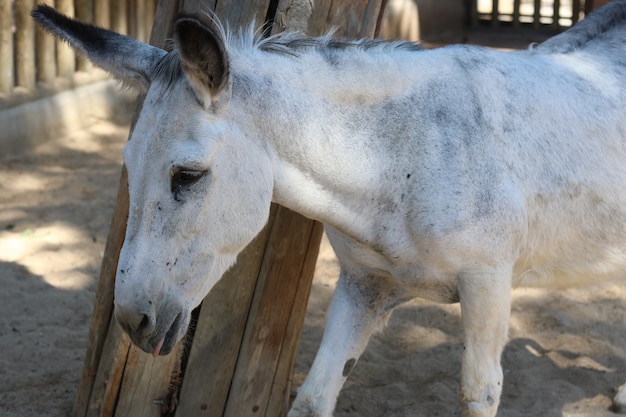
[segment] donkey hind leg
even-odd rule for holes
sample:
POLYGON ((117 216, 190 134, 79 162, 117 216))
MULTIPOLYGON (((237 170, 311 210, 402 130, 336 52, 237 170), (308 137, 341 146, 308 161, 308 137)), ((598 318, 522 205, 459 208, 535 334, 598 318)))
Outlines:
POLYGON ((510 314, 511 286, 511 267, 506 267, 485 273, 462 274, 459 284, 462 318, 465 335, 465 344, 462 365, 461 395, 459 396, 465 417, 495 417, 502 388, 503 374, 500 362, 501 354, 508 338, 508 325, 510 314))
POLYGON ((385 323, 393 307, 399 303, 393 282, 390 278, 380 277, 353 277, 342 271, 329 308, 326 326, 320 347, 307 377, 297 394, 288 417, 328 417, 332 416, 338 394, 359 357, 364 350, 370 337, 375 330, 385 323))
POLYGON ((622 413, 626 412, 626 383, 623 384, 623 385, 619 387, 618 391, 613 400, 613 408, 618 412, 622 413))

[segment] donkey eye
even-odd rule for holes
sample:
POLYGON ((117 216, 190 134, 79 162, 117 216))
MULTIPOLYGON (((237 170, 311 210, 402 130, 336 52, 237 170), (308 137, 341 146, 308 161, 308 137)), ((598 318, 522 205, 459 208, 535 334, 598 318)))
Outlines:
POLYGON ((176 169, 171 172, 171 191, 173 194, 176 201, 180 201, 180 193, 201 179, 206 173, 206 171, 191 170, 183 169, 176 169))

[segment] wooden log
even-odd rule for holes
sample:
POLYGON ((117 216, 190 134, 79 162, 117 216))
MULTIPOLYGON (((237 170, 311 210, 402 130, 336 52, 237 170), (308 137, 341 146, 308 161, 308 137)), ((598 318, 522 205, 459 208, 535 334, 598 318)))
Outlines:
POLYGON ((111 2, 111 22, 110 26, 113 31, 123 34, 128 35, 129 33, 128 10, 128 0, 118 0, 111 2))
POLYGON ((15 41, 16 77, 16 85, 23 87, 29 90, 34 89, 36 80, 35 69, 35 26, 33 20, 30 16, 30 11, 34 4, 34 0, 17 0, 15 3, 15 24, 16 28, 15 41))
MULTIPOLYGON (((94 4, 92 0, 75 0, 75 10, 76 18, 80 20, 80 21, 92 23, 94 22, 94 4)), ((84 56, 78 56, 76 62, 76 69, 79 71, 88 72, 92 70, 92 65, 90 61, 84 56)))
POLYGON ((151 32, 150 30, 154 21, 155 16, 156 12, 156 0, 147 0, 146 5, 146 12, 144 18, 144 24, 146 28, 146 37, 145 42, 148 42, 150 38, 151 32))
POLYGON ((14 86, 13 34, 12 31, 13 26, 12 0, 0 0, 0 94, 11 94, 14 86))
POLYGON ((94 12, 94 23, 98 26, 105 28, 111 28, 110 7, 110 0, 94 0, 93 4, 94 12))
MULTIPOLYGON (((76 65, 75 64, 75 52, 61 40, 56 40, 56 48, 57 76, 69 78, 74 74, 76 65)), ((57 11, 68 16, 73 17, 74 15, 74 5, 73 0, 56 0, 55 7, 57 11)))
POLYGON ((135 37, 143 42, 147 42, 149 38, 149 26, 146 25, 145 19, 147 6, 146 5, 147 0, 135 0, 135 7, 130 8, 133 10, 134 15, 133 17, 135 29, 135 37))
MULTIPOLYGON (((38 82, 51 82, 56 76, 56 66, 55 39, 50 34, 39 25, 36 25, 36 77, 38 82)), ((38 1, 39 4, 46 3, 43 1, 38 1)))

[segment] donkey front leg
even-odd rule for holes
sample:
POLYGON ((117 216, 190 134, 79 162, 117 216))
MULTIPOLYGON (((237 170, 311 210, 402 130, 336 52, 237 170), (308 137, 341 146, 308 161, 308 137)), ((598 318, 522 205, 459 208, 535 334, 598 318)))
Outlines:
POLYGON ((328 417, 332 416, 338 394, 345 381, 365 348, 372 333, 381 323, 395 304, 394 285, 390 278, 368 276, 364 277, 353 277, 342 270, 329 309, 326 326, 320 347, 305 382, 300 388, 290 411, 287 417, 328 417))
POLYGON ((462 274, 459 283, 462 317, 465 335, 464 353, 462 363, 461 404, 465 417, 495 417, 502 388, 503 374, 500 362, 501 354, 507 341, 511 294, 511 268, 507 267, 485 273, 462 274))

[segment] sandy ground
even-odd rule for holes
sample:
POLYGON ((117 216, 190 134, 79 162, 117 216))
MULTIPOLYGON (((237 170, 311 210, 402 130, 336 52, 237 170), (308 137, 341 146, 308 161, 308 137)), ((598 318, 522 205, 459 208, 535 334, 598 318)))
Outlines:
MULTIPOLYGON (((0 387, 0 417, 61 417, 68 416, 78 387, 85 349, 96 279, 113 208, 121 164, 121 151, 127 136, 128 113, 118 121, 96 120, 91 130, 54 141, 24 155, 0 155, 0 387)), ((503 355, 505 379, 500 417, 615 416, 609 405, 617 387, 626 381, 626 288, 625 283, 565 291, 515 290, 509 344, 503 355)), ((444 305, 418 300, 397 309, 384 333, 374 336, 339 397, 336 416, 388 417, 459 416, 458 397, 462 332, 458 305, 444 305)), ((303 381, 319 344, 326 311, 339 267, 326 241, 322 247, 296 368, 296 381, 303 381)))

